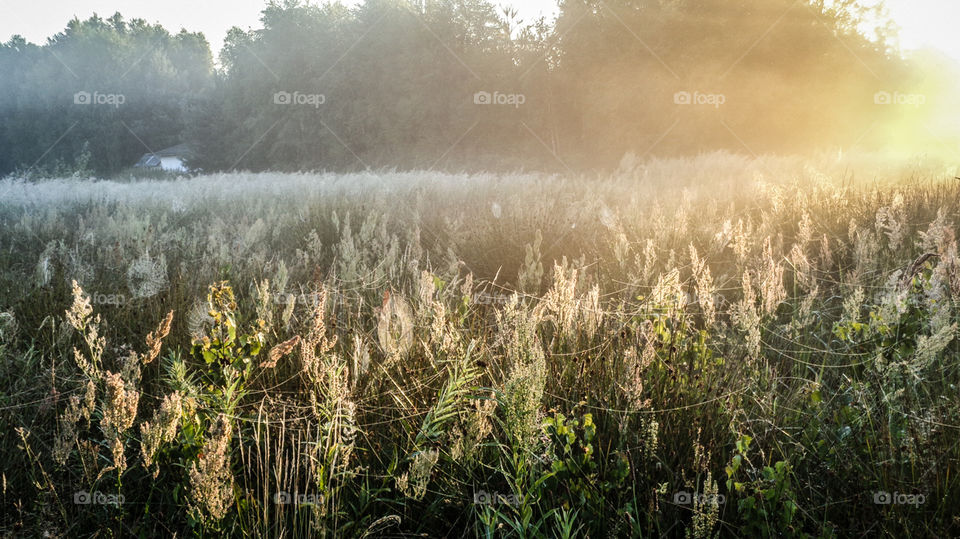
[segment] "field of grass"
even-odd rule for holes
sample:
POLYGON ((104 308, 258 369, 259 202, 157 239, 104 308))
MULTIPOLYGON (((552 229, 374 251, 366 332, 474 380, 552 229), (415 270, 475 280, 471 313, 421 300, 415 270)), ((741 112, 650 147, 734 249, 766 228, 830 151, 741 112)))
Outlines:
POLYGON ((957 167, 926 159, 891 161, 869 156, 799 158, 712 154, 685 160, 624 159, 619 171, 591 177, 381 171, 351 174, 231 174, 121 182, 79 180, 0 181, 0 410, 3 536, 261 536, 712 537, 957 536, 960 532, 960 345, 958 341, 960 184, 957 167))

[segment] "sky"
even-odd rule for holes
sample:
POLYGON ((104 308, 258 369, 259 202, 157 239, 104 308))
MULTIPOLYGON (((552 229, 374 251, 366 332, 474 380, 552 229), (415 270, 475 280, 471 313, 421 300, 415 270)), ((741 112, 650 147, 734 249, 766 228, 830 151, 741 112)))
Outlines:
MULTIPOLYGON (((63 29, 68 20, 76 16, 84 19, 94 13, 107 18, 118 10, 127 18, 143 18, 151 22, 158 22, 175 34, 182 28, 192 31, 201 31, 207 36, 216 57, 229 27, 254 28, 259 27, 259 13, 266 0, 0 0, 0 40, 5 41, 15 34, 23 35, 28 41, 39 43, 63 29)), ((960 0, 886 0, 887 6, 896 23, 901 26, 901 42, 905 51, 927 47, 937 48, 960 61, 960 40, 957 36, 957 22, 960 18, 960 0)), ((556 0, 494 0, 494 4, 511 4, 519 10, 522 18, 529 21, 542 15, 550 19, 556 14, 556 0)), ((345 1, 349 5, 359 0, 345 1)))
POLYGON ((902 48, 907 51, 923 48, 936 48, 946 53, 956 60, 960 61, 960 38, 957 34, 957 26, 960 19, 960 3, 956 0, 887 0, 886 5, 892 18, 900 27, 900 39, 902 48))

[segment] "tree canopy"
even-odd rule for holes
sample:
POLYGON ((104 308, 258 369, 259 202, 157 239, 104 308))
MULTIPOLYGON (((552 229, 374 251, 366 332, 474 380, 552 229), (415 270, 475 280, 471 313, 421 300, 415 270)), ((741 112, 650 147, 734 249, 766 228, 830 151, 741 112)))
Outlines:
POLYGON ((863 129, 879 117, 872 95, 909 75, 909 66, 892 50, 887 32, 868 37, 859 30, 869 13, 854 0, 792 2, 788 0, 563 0, 556 24, 519 20, 515 11, 480 0, 368 0, 356 7, 286 0, 265 5, 259 30, 230 29, 216 67, 204 35, 182 31, 176 34, 142 20, 122 17, 75 19, 41 46, 15 36, 0 49, 0 174, 33 168, 81 168, 106 175, 130 166, 140 155, 186 141, 196 150, 195 168, 264 170, 345 169, 391 166, 406 168, 538 168, 554 170, 615 165, 625 153, 682 154, 717 149, 763 153, 849 145, 862 140, 863 129))

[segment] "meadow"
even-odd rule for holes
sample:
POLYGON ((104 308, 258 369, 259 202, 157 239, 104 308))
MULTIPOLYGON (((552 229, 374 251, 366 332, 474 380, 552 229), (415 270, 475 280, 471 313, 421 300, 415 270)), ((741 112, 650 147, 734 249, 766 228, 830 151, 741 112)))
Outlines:
POLYGON ((181 178, 99 181, 77 178, 0 181, 0 444, 3 536, 225 536, 741 537, 959 536, 960 344, 957 339, 960 268, 956 236, 960 205, 958 166, 930 158, 893 159, 875 156, 749 157, 716 152, 686 159, 625 158, 616 171, 592 174, 478 174, 387 170, 353 173, 230 173, 181 178))

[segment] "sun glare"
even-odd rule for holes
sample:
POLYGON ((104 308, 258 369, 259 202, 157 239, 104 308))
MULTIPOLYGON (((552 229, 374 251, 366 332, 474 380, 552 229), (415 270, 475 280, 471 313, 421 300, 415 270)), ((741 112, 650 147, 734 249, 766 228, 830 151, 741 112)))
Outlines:
POLYGON ((907 51, 925 48, 935 48, 948 55, 956 61, 960 63, 960 40, 957 36, 957 22, 960 18, 960 3, 938 0, 887 0, 886 5, 893 20, 900 28, 900 39, 902 48, 907 51))

